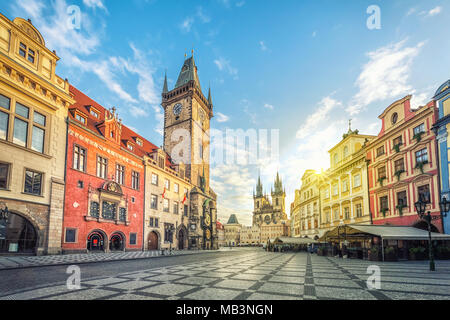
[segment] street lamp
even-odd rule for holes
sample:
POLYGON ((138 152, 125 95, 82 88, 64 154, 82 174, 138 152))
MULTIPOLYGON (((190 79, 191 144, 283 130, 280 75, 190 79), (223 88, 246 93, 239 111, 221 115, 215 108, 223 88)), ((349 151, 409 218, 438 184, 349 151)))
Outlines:
POLYGON ((431 220, 438 220, 443 218, 447 216, 447 214, 450 210, 450 204, 445 197, 439 204, 441 212, 441 216, 431 216, 431 212, 427 211, 425 216, 427 202, 423 201, 423 197, 420 197, 419 201, 415 203, 415 209, 418 214, 420 219, 426 220, 428 226, 429 240, 429 253, 430 267, 430 271, 435 271, 435 265, 434 260, 432 243, 431 234, 431 220))
POLYGON ((172 224, 169 228, 170 235, 169 240, 170 238, 170 254, 172 254, 172 249, 173 237, 173 233, 175 230, 174 226, 172 224))
POLYGON ((9 216, 9 212, 8 208, 4 202, 0 202, 0 220, 2 220, 7 221, 9 216))

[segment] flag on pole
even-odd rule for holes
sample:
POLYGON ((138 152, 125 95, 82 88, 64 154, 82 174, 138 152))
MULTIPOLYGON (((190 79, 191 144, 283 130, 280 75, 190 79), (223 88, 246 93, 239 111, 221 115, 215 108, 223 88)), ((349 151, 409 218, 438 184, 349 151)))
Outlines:
POLYGON ((186 202, 187 198, 187 191, 184 195, 184 197, 182 202, 183 206, 185 202, 186 202))
POLYGON ((162 198, 165 199, 165 195, 166 189, 165 187, 162 195, 162 198))

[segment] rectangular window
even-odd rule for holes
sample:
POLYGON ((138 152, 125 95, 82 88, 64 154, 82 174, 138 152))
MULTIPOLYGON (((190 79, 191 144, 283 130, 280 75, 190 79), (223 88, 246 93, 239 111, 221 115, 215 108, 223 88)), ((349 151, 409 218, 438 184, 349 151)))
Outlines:
POLYGON ((167 199, 163 199, 163 211, 169 213, 169 200, 167 199))
POLYGON ((130 245, 136 245, 137 241, 137 234, 135 233, 130 233, 130 245))
POLYGON ((425 130, 424 123, 421 124, 413 129, 413 134, 415 135, 425 132, 425 130))
POLYGON ((406 191, 402 191, 397 193, 397 204, 400 205, 407 206, 407 195, 406 191))
POLYGON ((348 190, 348 180, 344 180, 343 183, 343 192, 347 192, 348 190))
POLYGON ((19 51, 19 55, 23 57, 24 58, 26 58, 27 48, 27 46, 21 42, 20 41, 19 51))
POLYGON ((361 176, 362 175, 358 174, 354 176, 354 185, 355 189, 356 187, 360 187, 361 185, 361 176))
POLYGON ((10 166, 9 164, 1 163, 0 164, 0 189, 7 189, 8 187, 9 174, 10 166))
POLYGON ((184 216, 188 216, 188 206, 186 205, 184 205, 184 216))
POLYGON ((165 223, 164 225, 165 233, 164 241, 172 243, 173 241, 173 231, 172 231, 174 227, 173 224, 169 224, 165 223))
POLYGON ((25 176, 24 193, 35 195, 41 195, 42 191, 42 178, 43 174, 38 172, 35 172, 30 170, 26 170, 25 176))
POLYGON ((154 221, 153 217, 150 217, 149 222, 149 226, 152 227, 154 226, 154 221))
POLYGON ((117 204, 112 202, 107 201, 103 201, 102 210, 102 218, 108 220, 116 220, 117 204))
POLYGON ((38 152, 43 153, 44 149, 44 143, 45 135, 45 131, 37 126, 33 126, 32 138, 31 149, 38 152))
POLYGON ((337 209, 334 209, 334 220, 338 220, 339 218, 339 209, 335 208, 337 209))
POLYGON ((68 228, 66 229, 65 238, 65 242, 68 243, 76 243, 76 233, 77 229, 68 228))
POLYGON ((173 212, 174 214, 178 214, 179 212, 179 204, 178 202, 174 202, 173 210, 174 210, 173 212))
POLYGON ((126 218, 127 216, 126 211, 127 213, 126 208, 119 208, 119 221, 126 222, 126 218))
POLYGON ((132 171, 132 188, 135 190, 139 190, 140 184, 140 174, 138 172, 132 171))
POLYGON ((107 179, 107 173, 108 159, 104 158, 100 156, 97 156, 97 177, 104 178, 102 179, 107 179))
POLYGON ((125 169, 125 167, 121 165, 117 164, 116 165, 116 169, 115 182, 121 185, 124 185, 125 169))
POLYGON ((27 143, 28 126, 28 122, 22 120, 18 118, 15 118, 14 121, 13 142, 23 147, 26 147, 27 143))
POLYGON ((157 228, 159 227, 159 218, 155 218, 154 221, 154 227, 157 228))
POLYGON ((133 151, 134 147, 133 149, 133 145, 129 144, 127 144, 127 148, 132 151, 133 151))
POLYGON ((170 190, 170 181, 167 179, 165 179, 165 186, 166 190, 170 190))
POLYGON ((403 159, 396 160, 394 163, 395 172, 399 172, 404 171, 404 159, 402 158, 403 159))
POLYGON ((74 157, 73 168, 77 170, 84 171, 85 171, 86 157, 86 151, 85 149, 80 147, 81 146, 75 146, 74 149, 74 157))
POLYGON ((34 64, 35 60, 35 52, 31 49, 29 49, 28 52, 28 61, 29 61, 34 64))
POLYGON ((380 209, 383 210, 383 209, 388 210, 389 208, 388 201, 388 197, 386 196, 382 196, 384 197, 380 197, 380 209))
POLYGON ((179 185, 176 183, 174 183, 174 191, 175 193, 179 193, 179 185))
POLYGON ((157 175, 153 173, 152 174, 152 184, 157 186, 158 184, 158 175, 157 175))
POLYGON ((334 185, 333 186, 333 196, 339 195, 338 194, 339 191, 338 190, 338 185, 336 184, 334 185))
POLYGON ((6 109, 6 110, 10 110, 10 100, 9 98, 4 96, 0 94, 0 107, 6 109))
POLYGON ((76 114, 75 119, 76 117, 76 121, 77 120, 83 124, 86 124, 86 118, 80 115, 81 114, 76 114))
POLYGON ((416 152, 415 155, 416 160, 416 164, 421 163, 427 163, 428 161, 428 159, 427 148, 425 148, 421 150, 416 152))
POLYGON ((379 146, 381 147, 377 148, 377 157, 381 156, 385 154, 384 147, 385 146, 379 146))
POLYGON ((394 146, 398 145, 402 145, 402 136, 399 136, 393 140, 393 144, 394 146))
POLYGON ((165 159, 162 157, 158 157, 158 161, 159 167, 164 169, 165 159))
POLYGON ((383 167, 378 168, 378 178, 386 178, 386 167, 383 166, 383 167))
POLYGON ((158 204, 158 196, 156 195, 151 195, 151 209, 153 209, 157 210, 158 204))
POLYGON ((0 139, 7 140, 8 136, 9 115, 10 114, 0 111, 0 139))
POLYGON ((350 219, 350 209, 349 207, 345 207, 344 210, 345 217, 346 221, 348 219, 350 219))
POLYGON ((91 109, 90 112, 90 114, 97 118, 99 118, 99 115, 95 110, 91 109))
POLYGON ((199 155, 200 159, 203 159, 203 145, 201 144, 199 144, 199 155))
POLYGON ((419 186, 418 188, 418 192, 419 200, 420 200, 426 203, 430 203, 430 196, 429 185, 425 185, 423 186, 419 186))
POLYGON ((362 205, 360 204, 356 204, 356 216, 359 217, 357 218, 362 217, 362 205))

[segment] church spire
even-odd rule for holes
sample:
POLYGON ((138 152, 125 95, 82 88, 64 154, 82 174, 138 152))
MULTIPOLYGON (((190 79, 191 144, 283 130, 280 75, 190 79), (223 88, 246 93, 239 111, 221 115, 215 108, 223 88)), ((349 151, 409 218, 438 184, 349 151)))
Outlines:
POLYGON ((168 91, 167 76, 167 72, 165 72, 165 76, 163 89, 163 93, 167 93, 168 91))
POLYGON ((211 88, 209 85, 208 96, 208 102, 211 107, 213 103, 212 103, 211 88))
POLYGON ((258 178, 258 182, 256 188, 256 197, 262 197, 263 195, 263 188, 261 182, 260 175, 258 178))
POLYGON ((200 82, 198 77, 197 70, 194 59, 194 58, 193 54, 191 57, 186 59, 180 72, 178 79, 176 83, 175 88, 178 88, 183 86, 189 82, 194 80, 195 85, 201 90, 200 82))

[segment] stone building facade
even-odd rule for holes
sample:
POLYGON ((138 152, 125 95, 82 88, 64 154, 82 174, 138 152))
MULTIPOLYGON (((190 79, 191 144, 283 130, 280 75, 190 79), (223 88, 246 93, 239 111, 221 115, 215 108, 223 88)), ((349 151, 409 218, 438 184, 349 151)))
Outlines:
POLYGON ((188 219, 188 238, 189 248, 196 249, 218 249, 218 239, 216 230, 217 212, 217 197, 210 185, 210 138, 209 133, 210 121, 213 116, 213 105, 210 89, 206 98, 202 91, 198 75, 198 70, 193 56, 184 61, 175 86, 172 90, 168 90, 167 77, 165 81, 162 96, 162 106, 164 110, 164 150, 175 164, 185 164, 185 176, 190 180, 192 187, 189 193, 190 207, 188 219))
POLYGON ((240 225, 235 214, 231 214, 228 221, 224 226, 225 238, 225 246, 232 247, 239 246, 240 242, 240 234, 242 227, 241 223, 240 225))
POLYGON ((67 129, 66 122, 68 107, 74 102, 70 94, 68 81, 57 76, 55 72, 58 56, 46 47, 45 40, 29 19, 16 18, 12 21, 0 13, 0 205, 8 207, 10 214, 8 221, 0 221, 0 254, 24 253, 41 255, 46 254, 57 254, 61 252, 61 238, 63 218, 65 150, 67 129))

